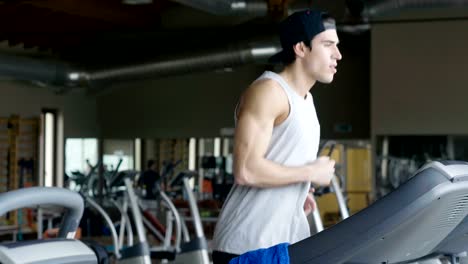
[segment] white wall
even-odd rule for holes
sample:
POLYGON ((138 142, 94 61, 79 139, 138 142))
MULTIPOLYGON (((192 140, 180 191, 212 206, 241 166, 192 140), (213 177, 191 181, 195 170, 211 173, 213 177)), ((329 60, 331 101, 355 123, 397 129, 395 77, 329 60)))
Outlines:
POLYGON ((117 152, 122 153, 122 155, 126 155, 133 156, 134 154, 134 141, 132 140, 119 140, 105 139, 103 145, 103 154, 106 154, 113 155, 117 152))
POLYGON ((97 112, 96 99, 86 95, 81 91, 71 91, 62 95, 57 95, 49 88, 37 87, 25 82, 4 81, 0 81, 0 116, 4 117, 8 117, 13 114, 17 114, 21 117, 39 117, 43 108, 57 109, 63 113, 64 123, 64 137, 99 137, 99 129, 96 116, 97 112))
MULTIPOLYGON (((265 65, 249 65, 239 68, 235 68, 233 72, 209 72, 180 76, 174 76, 157 80, 123 83, 116 85, 109 91, 102 94, 98 99, 99 122, 102 126, 104 138, 163 138, 212 137, 219 136, 221 128, 234 126, 233 112, 241 92, 265 70, 265 65)), ((333 83, 329 85, 318 84, 311 89, 321 125, 321 133, 324 138, 369 138, 369 45, 370 38, 368 35, 356 36, 340 34, 341 45, 343 60, 339 63, 338 72, 333 83), (351 126, 353 130, 348 133, 337 132, 334 128, 338 124, 346 124, 351 126)))
POLYGON ((468 109, 467 105, 468 93, 468 20, 452 21, 382 24, 372 25, 371 59, 371 128, 373 134, 414 134, 419 135, 442 134, 468 134, 468 109))
POLYGON ((240 93, 256 78, 261 74, 263 68, 252 66, 237 69, 233 72, 225 72, 219 73, 211 72, 165 78, 156 80, 125 83, 114 86, 111 91, 106 93, 98 98, 99 116, 99 122, 102 128, 104 138, 171 138, 197 136, 203 137, 218 136, 221 128, 234 126, 233 112, 240 93))

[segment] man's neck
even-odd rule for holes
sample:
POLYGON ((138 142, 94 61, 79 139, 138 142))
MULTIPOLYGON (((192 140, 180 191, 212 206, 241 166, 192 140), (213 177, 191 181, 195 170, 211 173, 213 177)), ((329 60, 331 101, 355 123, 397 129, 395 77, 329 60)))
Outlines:
POLYGON ((290 86, 293 89, 301 96, 305 98, 310 90, 317 81, 311 78, 305 73, 301 67, 295 63, 287 66, 278 74, 281 75, 290 86))

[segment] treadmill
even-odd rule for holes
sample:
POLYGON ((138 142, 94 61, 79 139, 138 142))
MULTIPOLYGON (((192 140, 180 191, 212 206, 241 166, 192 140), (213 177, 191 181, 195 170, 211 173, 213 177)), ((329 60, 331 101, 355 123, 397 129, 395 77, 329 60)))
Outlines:
POLYGON ((399 263, 410 263, 429 255, 439 250, 450 250, 450 244, 444 243, 451 233, 455 240, 458 234, 452 233, 467 216, 468 212, 468 163, 460 161, 442 161, 428 163, 423 167, 406 183, 365 209, 324 231, 289 246, 288 250, 291 264, 301 264, 378 263, 382 264, 399 263))
POLYGON ((67 189, 50 187, 30 187, 0 194, 0 217, 10 211, 26 207, 30 207, 42 205, 56 205, 68 209, 63 218, 57 238, 45 240, 40 240, 0 243, 0 263, 5 264, 23 263, 36 264, 78 263, 83 264, 99 263, 95 252, 82 242, 74 239, 75 233, 83 213, 84 205, 82 197, 78 194, 67 189))

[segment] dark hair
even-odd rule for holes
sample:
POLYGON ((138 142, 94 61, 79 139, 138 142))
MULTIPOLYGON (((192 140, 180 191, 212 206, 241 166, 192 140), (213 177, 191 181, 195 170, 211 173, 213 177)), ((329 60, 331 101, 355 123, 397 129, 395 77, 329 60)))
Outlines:
POLYGON ((147 162, 147 166, 148 168, 152 167, 155 163, 155 161, 153 160, 148 160, 147 162))

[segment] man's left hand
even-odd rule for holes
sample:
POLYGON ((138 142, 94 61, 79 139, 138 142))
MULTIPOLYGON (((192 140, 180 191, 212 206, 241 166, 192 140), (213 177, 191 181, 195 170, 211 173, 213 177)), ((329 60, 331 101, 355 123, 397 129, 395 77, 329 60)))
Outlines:
POLYGON ((308 195, 307 194, 306 199, 304 205, 304 211, 306 215, 307 216, 317 208, 315 200, 313 196, 314 188, 310 188, 308 195))

